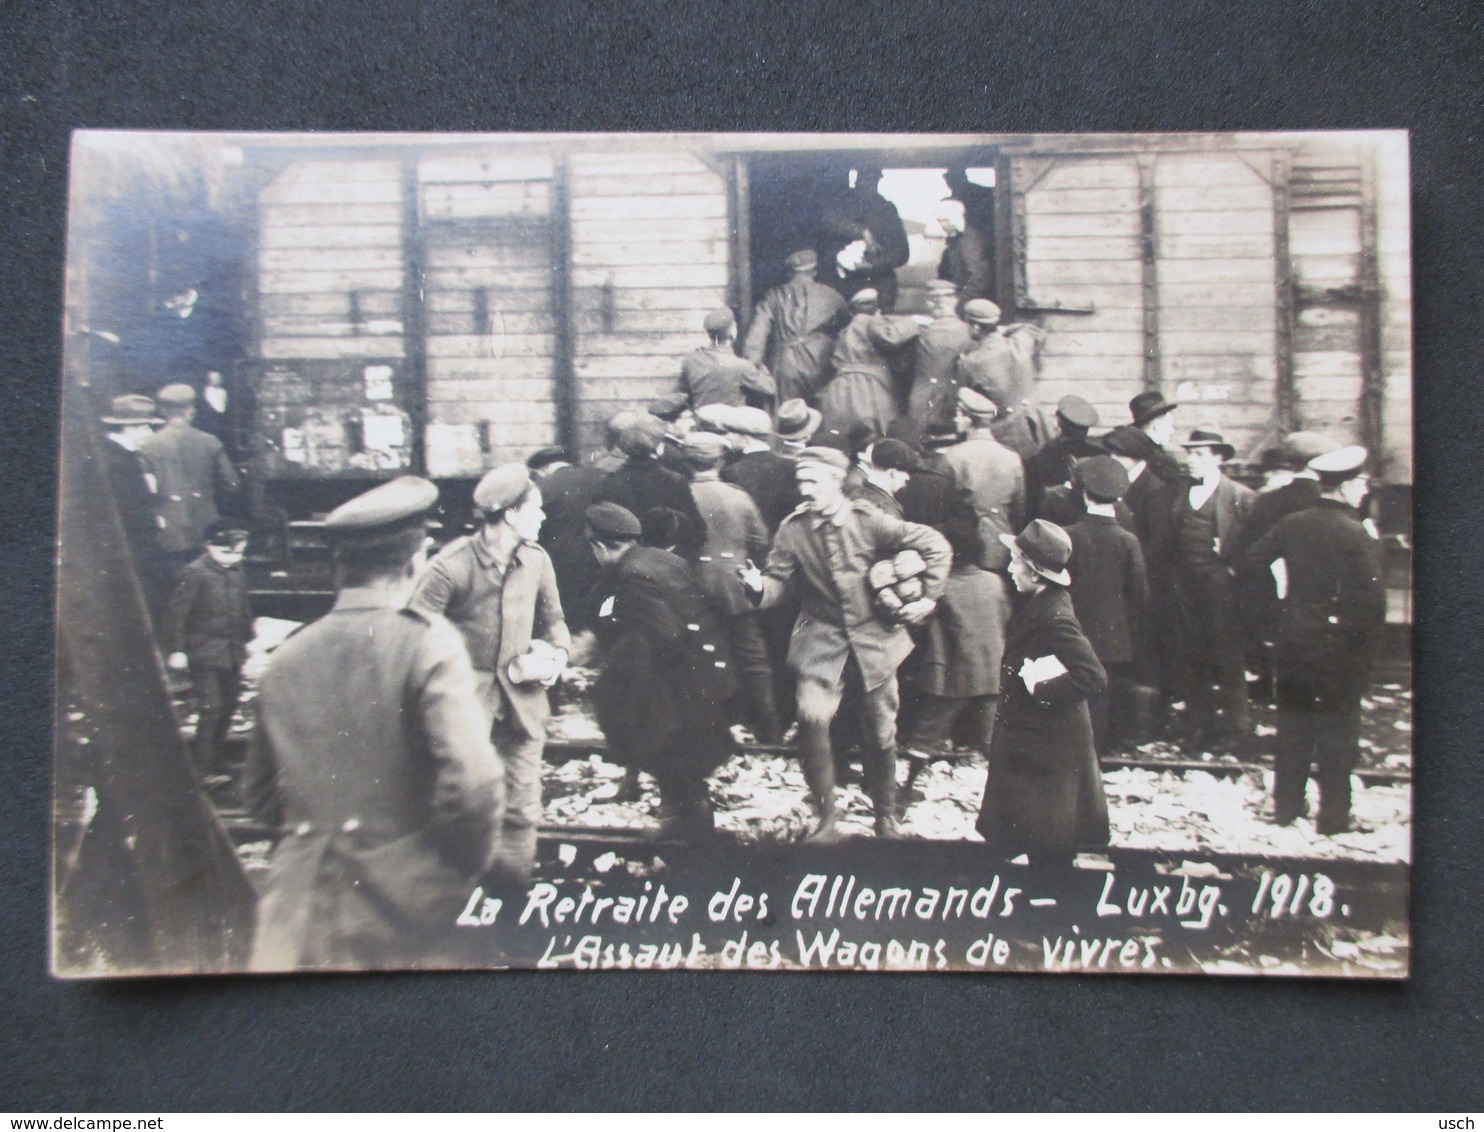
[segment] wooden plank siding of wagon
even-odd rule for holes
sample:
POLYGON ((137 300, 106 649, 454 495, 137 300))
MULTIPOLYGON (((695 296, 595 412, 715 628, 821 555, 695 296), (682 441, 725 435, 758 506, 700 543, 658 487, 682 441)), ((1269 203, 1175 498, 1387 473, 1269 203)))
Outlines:
POLYGON ((1016 307, 1061 305, 1089 309, 1091 313, 1043 313, 1039 319, 1049 335, 1042 351, 1038 399, 1050 406, 1066 394, 1080 394, 1096 407, 1104 425, 1125 420, 1128 400, 1145 387, 1144 276, 1141 260, 1140 180, 1136 157, 1125 154, 1110 155, 1014 159, 1009 170, 1014 194, 1015 243, 1023 266, 1018 270, 1016 307))
POLYGON ((673 152, 571 155, 570 159, 573 347, 577 441, 586 448, 601 445, 604 423, 618 410, 640 408, 677 386, 682 357, 707 341, 701 325, 707 311, 726 303, 733 273, 730 189, 727 177, 697 156, 673 152))

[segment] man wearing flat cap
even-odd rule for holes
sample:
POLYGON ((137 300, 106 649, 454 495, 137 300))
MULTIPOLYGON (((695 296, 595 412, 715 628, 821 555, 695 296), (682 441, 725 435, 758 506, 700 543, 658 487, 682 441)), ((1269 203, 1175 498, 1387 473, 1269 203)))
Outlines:
POLYGON ((1359 760, 1361 699, 1384 627, 1386 601, 1378 542, 1366 528, 1359 512, 1369 490, 1366 449, 1354 445, 1315 456, 1307 466, 1318 478, 1321 498, 1314 507, 1285 517, 1243 555, 1243 568, 1250 573, 1265 572, 1277 561, 1285 563, 1286 589, 1279 611, 1275 657, 1278 713, 1274 783, 1274 821, 1286 825, 1307 814, 1306 786, 1312 772, 1320 788, 1316 832, 1329 837, 1351 828, 1351 775, 1359 760))
POLYGON ((1255 493, 1223 474, 1222 467, 1236 452, 1218 431, 1198 427, 1184 441, 1192 482, 1176 496, 1172 532, 1175 592, 1180 617, 1182 654, 1180 662, 1190 714, 1188 738, 1205 750, 1234 753, 1247 741, 1251 731, 1244 661, 1246 636, 1239 612, 1233 566, 1242 543, 1242 530, 1255 493))
MULTIPOLYGON (((774 451, 769 441, 773 434, 771 423, 762 411, 748 410, 728 414, 723 431, 731 447, 720 471, 721 480, 742 488, 755 502, 764 520, 770 538, 782 521, 800 502, 794 475, 794 466, 791 457, 774 451)), ((819 413, 798 401, 784 404, 789 414, 797 413, 811 419, 817 425, 819 413)), ((781 413, 781 419, 796 420, 794 416, 781 413)))
POLYGON ((968 326, 957 314, 958 303, 957 292, 952 282, 936 281, 928 285, 928 310, 931 320, 921 331, 914 344, 912 382, 908 403, 908 415, 926 432, 950 426, 954 420, 958 358, 974 344, 968 326))
POLYGON ((1089 430, 1100 422, 1095 407, 1078 395, 1066 395, 1058 403, 1055 416, 1059 434, 1025 461, 1026 499, 1027 513, 1040 516, 1042 502, 1049 488, 1071 484, 1073 467, 1079 462, 1102 454, 1103 449, 1089 438, 1089 430))
POLYGON ((898 290, 896 270, 906 264, 911 257, 908 237, 896 206, 877 191, 884 171, 877 165, 866 163, 855 168, 854 184, 826 203, 820 214, 822 278, 847 297, 868 286, 878 292, 882 311, 894 311, 898 290))
POLYGON ((373 489, 332 511, 324 525, 334 555, 337 595, 331 612, 292 635, 276 649, 259 684, 256 727, 243 793, 255 818, 280 832, 260 898, 252 967, 256 970, 405 968, 465 965, 453 937, 455 918, 500 845, 505 780, 492 745, 463 638, 445 619, 405 607, 425 554, 428 519, 438 499, 436 486, 407 475, 373 489))
POLYGON ((196 391, 187 384, 172 384, 160 389, 157 399, 166 424, 156 432, 138 441, 138 448, 158 478, 159 544, 178 570, 201 554, 205 529, 220 516, 218 508, 223 497, 236 493, 240 482, 220 440, 192 426, 196 391))
POLYGON ((738 575, 760 608, 773 606, 795 591, 802 603, 789 651, 789 665, 798 678, 797 700, 801 762, 820 820, 811 837, 819 841, 836 840, 835 768, 830 741, 830 725, 841 704, 849 667, 861 677, 865 772, 878 836, 896 836, 896 721, 899 705, 897 670, 914 646, 904 625, 924 621, 943 592, 952 556, 945 538, 930 528, 897 520, 844 498, 842 487, 849 459, 839 450, 815 446, 802 452, 795 463, 804 504, 781 525, 764 571, 751 564, 738 575), (924 565, 921 573, 923 596, 900 609, 900 624, 883 621, 874 607, 868 575, 875 564, 908 550, 916 551, 924 565))
POLYGON ((472 501, 479 516, 479 531, 448 543, 427 566, 410 601, 413 609, 446 617, 463 635, 475 672, 482 703, 492 722, 491 739, 504 767, 506 804, 499 859, 502 870, 519 885, 529 882, 535 859, 537 829, 542 815, 541 771, 547 722, 551 713, 546 691, 561 675, 571 643, 551 560, 538 541, 545 516, 542 494, 524 463, 511 463, 491 470, 477 483, 472 501), (538 672, 527 656, 533 654, 548 665, 538 672))
POLYGON ((855 293, 851 299, 851 320, 837 338, 831 360, 834 375, 818 397, 824 428, 845 437, 855 425, 869 425, 881 436, 898 414, 895 366, 902 351, 919 335, 921 328, 909 317, 881 313, 877 291, 868 288, 855 293))
POLYGON ((1021 460, 995 437, 993 427, 999 409, 990 399, 970 388, 960 388, 957 394, 958 422, 966 437, 962 442, 944 449, 942 455, 957 484, 967 491, 977 516, 983 551, 980 565, 986 569, 1003 573, 1009 562, 1009 553, 998 536, 1017 532, 1024 517, 1024 469, 1021 460))
POLYGON ((154 400, 142 395, 126 394, 113 399, 109 413, 101 418, 109 443, 105 444, 102 452, 114 502, 119 514, 130 555, 151 620, 157 624, 169 593, 173 570, 159 543, 158 478, 139 450, 140 442, 152 434, 155 426, 164 423, 157 415, 154 400))
POLYGON ((776 380, 779 404, 795 399, 814 401, 827 378, 830 355, 835 336, 849 320, 848 306, 839 291, 816 281, 817 257, 813 250, 801 249, 786 257, 791 279, 768 292, 756 306, 741 349, 743 357, 758 366, 766 366, 776 380))
POLYGON ((1031 402, 1037 380, 1036 357, 1046 332, 1028 322, 1002 327, 1000 307, 984 297, 963 304, 960 315, 968 325, 972 344, 956 361, 956 384, 971 388, 994 401, 1000 410, 995 434, 1024 460, 1030 457, 1054 435, 1054 429, 1039 406, 1031 402))
POLYGON ((723 307, 710 311, 703 320, 703 327, 710 340, 708 345, 694 350, 683 361, 679 388, 694 410, 712 404, 735 406, 771 406, 777 394, 777 387, 772 375, 746 358, 737 356, 734 345, 736 324, 730 309, 723 307))
POLYGON ((899 439, 879 438, 868 445, 863 452, 858 466, 863 470, 864 478, 857 484, 846 491, 847 498, 861 503, 893 518, 902 520, 905 516, 897 495, 906 485, 919 464, 916 455, 909 446, 899 439))
POLYGON ((1113 456, 1102 454, 1079 461, 1074 474, 1084 501, 1085 513, 1066 529, 1073 548, 1068 566, 1072 579, 1069 590, 1076 617, 1108 676, 1108 687, 1088 699, 1097 753, 1102 758, 1133 737, 1137 720, 1134 705, 1142 705, 1134 673, 1135 645, 1143 634, 1149 597, 1147 575, 1139 540, 1119 523, 1115 508, 1130 484, 1126 470, 1113 456))
MULTIPOLYGON (((639 414, 627 423, 617 437, 617 447, 625 458, 624 464, 607 475, 594 494, 594 502, 614 502, 638 517, 653 508, 666 507, 679 512, 687 518, 680 545, 683 553, 692 554, 705 539, 705 528, 684 477, 662 466, 658 458, 666 444, 666 429, 664 423, 647 414, 639 414)), ((738 411, 719 405, 713 405, 716 410, 738 411)))
POLYGON ((631 770, 651 773, 672 816, 669 830, 694 843, 704 843, 714 835, 714 812, 705 778, 733 752, 729 710, 739 688, 727 638, 689 563, 664 549, 642 545, 640 519, 616 503, 603 502, 588 508, 587 521, 591 549, 602 569, 595 632, 601 652, 601 672, 593 690, 593 707, 614 759, 631 770))
POLYGON ((707 528, 707 538, 697 557, 697 575, 714 606, 724 614, 747 709, 747 720, 756 737, 764 743, 775 743, 781 735, 772 671, 759 613, 743 591, 735 571, 749 561, 765 561, 771 537, 756 503, 742 487, 721 480, 719 468, 728 447, 724 439, 708 433, 694 433, 686 438, 683 451, 691 469, 691 491, 707 528))

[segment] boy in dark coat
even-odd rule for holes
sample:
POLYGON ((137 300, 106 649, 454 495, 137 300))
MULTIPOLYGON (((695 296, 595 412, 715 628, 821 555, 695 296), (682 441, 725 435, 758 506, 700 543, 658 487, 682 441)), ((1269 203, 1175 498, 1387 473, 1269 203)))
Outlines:
POLYGON ((1128 475, 1114 457, 1104 455, 1079 462, 1075 474, 1085 501, 1085 516, 1067 529, 1074 550, 1068 564, 1072 579, 1070 591, 1074 612, 1108 676, 1108 688, 1088 698, 1097 753, 1103 757, 1131 734, 1127 709, 1134 699, 1134 642, 1142 626, 1149 598, 1144 560, 1137 538, 1120 524, 1113 509, 1128 487, 1128 475))
POLYGON ((248 532, 233 520, 217 519, 205 532, 206 552, 185 568, 178 578, 165 615, 163 634, 170 669, 189 670, 198 716, 193 752, 198 773, 205 777, 222 773, 221 749, 240 695, 242 667, 246 658, 246 644, 253 636, 253 620, 242 563, 248 532))
POLYGON ((1035 520, 1018 536, 1001 536, 1012 552, 1011 577, 1021 596, 1010 618, 1001 668, 1001 700, 989 754, 989 773, 976 827, 999 859, 1011 859, 1025 852, 1035 867, 1069 865, 1078 847, 1107 845, 1109 834, 1106 800, 1094 749, 1091 723, 1086 700, 1106 689, 1106 674, 1076 619, 1067 587, 1072 581, 1066 568, 1073 546, 1065 531, 1043 520, 1035 520))
POLYGON ((669 551, 638 544, 643 529, 636 516, 614 503, 600 503, 587 510, 591 547, 603 570, 595 630, 602 653, 602 670, 593 692, 594 708, 616 762, 651 773, 682 837, 701 843, 714 835, 714 814, 705 778, 734 750, 726 707, 739 691, 727 642, 688 562, 669 551))

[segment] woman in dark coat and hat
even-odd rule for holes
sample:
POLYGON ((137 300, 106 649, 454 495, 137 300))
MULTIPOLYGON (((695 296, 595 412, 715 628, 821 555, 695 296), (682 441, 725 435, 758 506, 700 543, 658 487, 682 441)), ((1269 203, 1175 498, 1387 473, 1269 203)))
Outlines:
POLYGON ((1068 589, 1071 580, 1066 568, 1072 549, 1071 539, 1061 527, 1038 518, 1016 536, 999 536, 1012 553, 1010 574, 1020 596, 1007 629, 1001 671, 1001 701, 990 746, 988 779, 976 827, 997 857, 1008 860, 1025 852, 1036 866, 1069 864, 1078 848, 1107 845, 1109 835, 1107 806, 1095 753, 1087 698, 1105 690, 1107 677, 1074 614, 1068 589))

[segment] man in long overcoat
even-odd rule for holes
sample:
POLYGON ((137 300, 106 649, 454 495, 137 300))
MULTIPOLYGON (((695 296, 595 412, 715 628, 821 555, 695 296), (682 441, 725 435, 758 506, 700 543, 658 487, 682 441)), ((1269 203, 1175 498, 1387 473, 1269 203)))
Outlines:
POLYGON ((460 965, 452 938, 454 921, 499 846, 505 781, 493 748, 464 641, 445 619, 402 608, 423 558, 428 518, 437 500, 437 487, 425 480, 403 476, 353 499, 330 514, 324 527, 336 555, 338 593, 330 614, 296 632, 276 650, 259 685, 256 728, 243 793, 254 816, 280 832, 261 895, 252 966, 256 970, 393 968, 460 965))
POLYGON ((237 492, 240 482, 220 440, 192 426, 196 393, 190 385, 176 384, 163 387, 157 396, 166 424, 158 431, 139 441, 138 448, 158 478, 158 503, 161 520, 160 547, 179 569, 201 554, 205 529, 220 516, 218 508, 221 497, 237 492))
POLYGON ((925 620, 942 594, 952 556, 945 538, 929 528, 897 520, 844 498, 842 485, 849 460, 835 448, 807 448, 796 461, 804 505, 780 526, 764 571, 749 567, 740 577, 761 608, 773 606, 791 592, 798 592, 802 604, 789 651, 789 664, 798 677, 799 741, 803 770, 821 818, 811 838, 822 842, 836 839, 835 769, 830 740, 830 725, 842 701, 848 665, 861 675, 863 728, 866 735, 865 770, 878 836, 895 836, 897 669, 914 647, 904 625, 925 620), (875 563, 909 549, 922 556, 924 597, 901 608, 901 624, 884 621, 874 608, 866 575, 875 563))
POLYGON ((139 450, 140 441, 152 435, 154 425, 162 424, 153 400, 137 393, 113 398, 109 414, 101 418, 107 430, 107 442, 103 446, 102 453, 112 494, 149 616, 157 626, 169 596, 172 569, 159 543, 158 480, 139 450))
POLYGON ((529 881, 535 862, 537 830, 542 816, 542 759, 550 710, 546 689, 561 675, 571 643, 551 561, 537 540, 545 517, 541 494, 524 464, 515 463, 490 470, 475 487, 473 502, 481 518, 478 533, 456 539, 443 548, 424 570, 410 603, 414 610, 446 617, 464 636, 483 705, 491 721, 491 737, 504 769, 506 805, 498 863, 508 878, 522 885, 529 881), (538 677, 518 679, 528 652, 545 667, 538 677))
POLYGON ((799 250, 786 257, 793 278, 768 292, 756 306, 741 349, 743 357, 756 365, 768 367, 776 381, 778 404, 797 398, 812 403, 828 378, 830 357, 835 336, 850 319, 847 304, 838 290, 816 281, 817 257, 812 250, 799 250))
POLYGON ((1074 547, 1068 566, 1072 578, 1070 593, 1077 618, 1108 676, 1108 689, 1088 699, 1098 755, 1104 756, 1133 734, 1135 720, 1134 705, 1139 702, 1133 668, 1135 643, 1143 630, 1149 598, 1146 570, 1137 538, 1121 525, 1114 510, 1128 485, 1127 473, 1112 456, 1102 455, 1083 460, 1076 469, 1076 478, 1085 503, 1083 516, 1066 529, 1074 547))
POLYGON ((851 298, 852 319, 836 340, 831 362, 834 374, 818 398, 825 429, 846 437, 856 425, 869 425, 879 437, 899 415, 893 362, 898 352, 919 335, 921 329, 912 319, 881 313, 875 289, 864 289, 851 298))
POLYGON ((922 329, 914 344, 912 382, 908 403, 908 414, 924 433, 946 428, 954 422, 958 358, 971 347, 973 341, 967 324, 957 314, 956 290, 951 283, 938 282, 929 285, 928 304, 932 321, 922 329))
POLYGON ((687 399, 692 410, 711 404, 734 406, 772 406, 778 391, 773 376, 749 359, 737 355, 734 345, 736 324, 730 309, 723 307, 710 311, 703 320, 703 326, 710 340, 709 344, 693 351, 683 360, 679 390, 687 399))
POLYGON ((1264 572, 1280 558, 1286 565, 1287 589, 1278 619, 1276 656, 1278 731, 1274 778, 1274 821, 1288 825, 1306 812, 1306 784, 1316 764, 1321 803, 1315 827, 1321 835, 1330 836, 1350 829, 1351 775, 1359 760, 1361 695, 1368 679, 1385 620, 1385 596, 1378 543, 1362 522, 1358 511, 1369 489, 1364 470, 1368 456, 1364 448, 1354 446, 1318 456, 1308 466, 1319 475, 1322 495, 1315 507, 1286 517, 1247 551, 1242 562, 1247 571, 1264 572))
POLYGON ((1024 470, 1021 460, 994 437, 993 430, 997 409, 994 403, 973 389, 961 388, 958 393, 959 419, 967 433, 966 440, 943 450, 942 456, 958 484, 966 490, 978 518, 983 550, 980 565, 987 569, 1003 571, 1009 562, 1009 553, 998 536, 1017 532, 1024 518, 1024 470))
POLYGON ((594 709, 615 760, 630 768, 651 773, 682 837, 702 843, 714 834, 714 814, 705 777, 729 757, 733 749, 727 707, 739 690, 726 637, 688 562, 670 552, 638 544, 642 529, 639 520, 617 504, 599 503, 587 511, 592 548, 604 570, 596 631, 602 654, 601 674, 593 690, 594 709))
POLYGON ((1001 536, 1012 552, 1011 577, 1020 595, 1007 628, 1001 671, 1001 698, 989 754, 989 773, 976 827, 998 859, 1010 859, 1027 852, 1034 867, 1069 865, 1077 849, 1108 844, 1108 816, 1086 700, 1106 688, 1106 675, 1076 618, 1067 588, 1071 579, 1066 567, 1073 548, 1063 529, 1036 519, 1018 536, 1001 536))

